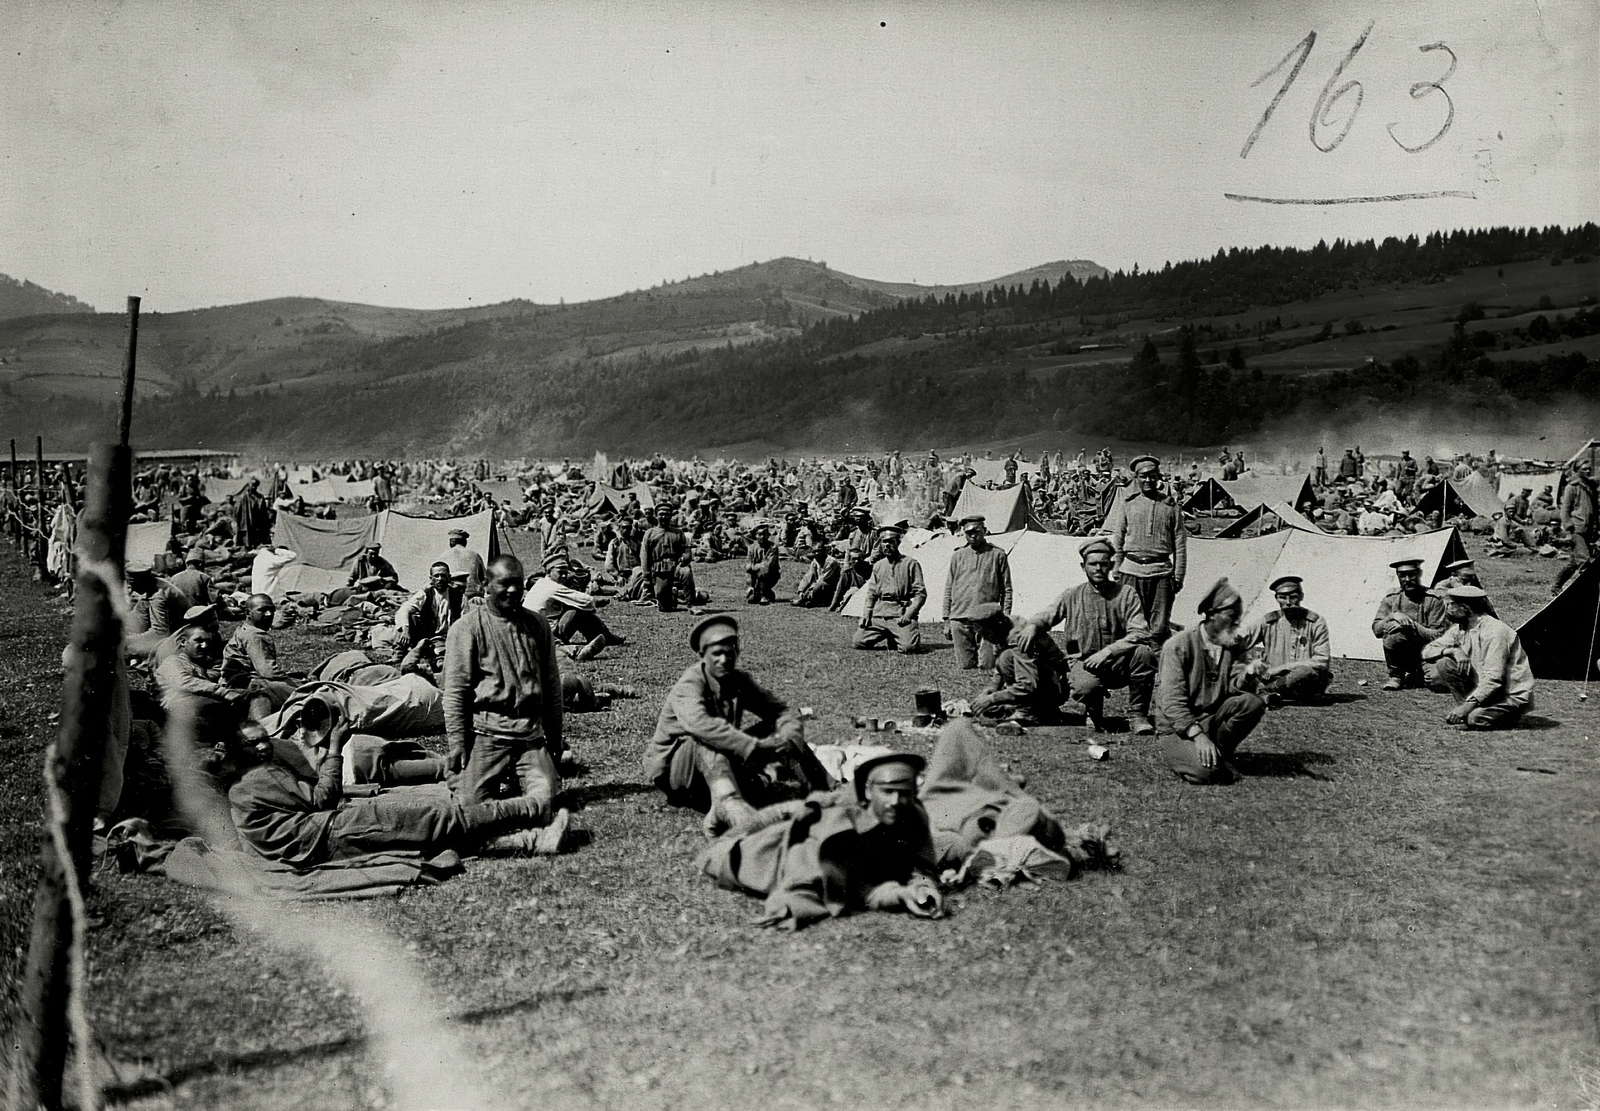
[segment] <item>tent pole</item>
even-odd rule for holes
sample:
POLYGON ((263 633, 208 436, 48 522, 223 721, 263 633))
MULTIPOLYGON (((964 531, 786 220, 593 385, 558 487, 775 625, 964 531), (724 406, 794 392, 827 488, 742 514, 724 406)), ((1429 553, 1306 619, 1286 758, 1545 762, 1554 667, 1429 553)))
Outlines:
POLYGON ((1584 661, 1584 671, 1585 677, 1582 691, 1580 695, 1580 701, 1587 702, 1589 682, 1595 668, 1595 648, 1597 633, 1600 633, 1600 592, 1597 592, 1595 614, 1592 625, 1590 645, 1584 661))

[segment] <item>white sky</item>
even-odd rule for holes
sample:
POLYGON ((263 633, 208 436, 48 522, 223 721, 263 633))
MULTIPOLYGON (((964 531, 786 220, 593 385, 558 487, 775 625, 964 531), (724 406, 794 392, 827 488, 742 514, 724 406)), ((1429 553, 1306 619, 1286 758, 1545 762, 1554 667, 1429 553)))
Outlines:
MULTIPOLYGON (((1232 246, 1297 245, 1471 226, 1572 224, 1600 219, 1600 7, 1591 0, 1457 0, 1434 3, 802 3, 534 3, 66 4, 4 0, 0 44, 0 270, 116 311, 130 292, 162 312, 294 294, 413 307, 585 299, 790 254, 865 277, 932 284, 981 280, 1062 257, 1147 268, 1232 246), (1308 127, 1320 92, 1370 19, 1373 32, 1334 86, 1359 80, 1362 100, 1344 143, 1326 154, 1312 145, 1308 127), (1443 190, 1474 191, 1476 198, 1314 207, 1235 203, 1222 194, 1329 197, 1443 190), (1317 43, 1247 160, 1239 149, 1294 63, 1250 88, 1312 29, 1317 43), (1442 40, 1457 54, 1451 129, 1426 152, 1405 154, 1388 132, 1414 147, 1440 128, 1447 111, 1443 96, 1407 90, 1445 72, 1446 52, 1417 49, 1442 40)), ((1334 103, 1317 138, 1328 146, 1357 94, 1334 103)))

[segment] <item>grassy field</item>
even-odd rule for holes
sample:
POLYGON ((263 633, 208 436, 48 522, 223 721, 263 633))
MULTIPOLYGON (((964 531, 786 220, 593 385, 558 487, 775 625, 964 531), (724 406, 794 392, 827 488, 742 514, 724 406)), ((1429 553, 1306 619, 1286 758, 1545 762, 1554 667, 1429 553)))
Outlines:
MULTIPOLYGON (((684 639, 693 618, 620 606, 607 615, 631 643, 586 666, 595 679, 633 683, 645 697, 568 721, 583 773, 569 782, 569 802, 592 841, 561 859, 480 861, 447 885, 359 907, 426 978, 472 1053, 471 1068, 507 1107, 1439 1106, 1595 1107, 1600 1097, 1594 930, 1600 815, 1593 709, 1574 684, 1541 684, 1536 717, 1505 736, 1466 735, 1443 726, 1444 696, 1377 693, 1378 664, 1340 663, 1333 707, 1274 712, 1246 744, 1243 783, 1218 790, 1182 786, 1160 764, 1153 744, 1120 737, 1106 763, 1088 760, 1085 729, 1046 729, 994 741, 1004 760, 1067 822, 1110 821, 1126 866, 1069 883, 959 894, 946 922, 867 914, 784 935, 750 927, 758 903, 711 887, 691 867, 702 842, 697 815, 667 807, 640 779, 639 756, 665 688, 691 660, 684 639)), ((91 1017, 119 1071, 117 1098, 140 1107, 380 1108, 398 1101, 365 1049, 358 1011, 337 983, 233 930, 201 895, 154 877, 101 874, 92 898, 91 1017)), ((734 564, 703 569, 703 583, 744 621, 747 665, 778 692, 819 712, 812 740, 850 741, 852 714, 909 717, 913 690, 930 683, 950 698, 974 693, 979 683, 954 671, 947 645, 908 659, 850 652, 847 620, 811 611, 744 607, 734 564)), ((0 676, 0 925, 9 983, 16 981, 31 895, 40 764, 66 622, 0 545, 0 633, 11 665, 0 676)), ((1554 564, 1489 561, 1482 571, 1504 614, 1520 621, 1547 591, 1554 564)), ((304 665, 333 646, 317 633, 281 634, 290 663, 304 665)))

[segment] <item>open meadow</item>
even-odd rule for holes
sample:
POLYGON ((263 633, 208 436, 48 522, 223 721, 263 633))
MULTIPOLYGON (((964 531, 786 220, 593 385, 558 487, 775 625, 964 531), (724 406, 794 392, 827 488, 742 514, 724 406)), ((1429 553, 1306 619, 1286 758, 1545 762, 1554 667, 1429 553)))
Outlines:
MULTIPOLYGON (((1535 713, 1507 735, 1462 734, 1443 725, 1447 698, 1422 692, 1379 694, 1380 664, 1337 661, 1333 705, 1273 712, 1241 750, 1242 782, 1228 788, 1185 787, 1164 768, 1152 740, 1114 737, 1105 763, 1087 757, 1088 729, 1050 728, 993 740, 1004 761, 1066 822, 1109 821, 1124 866, 1064 883, 959 892, 944 922, 868 913, 785 934, 751 927, 758 902, 712 888, 691 863, 704 843, 697 814, 668 807, 640 776, 639 758, 666 688, 692 659, 684 639, 695 618, 614 604, 605 616, 630 642, 583 667, 595 680, 635 685, 642 698, 567 720, 581 771, 567 782, 567 801, 589 842, 561 858, 472 861, 461 878, 354 908, 393 938, 394 958, 420 973, 471 1054, 466 1067, 504 1106, 671 1108, 1114 1106, 1595 1107, 1600 1098, 1594 908, 1600 889, 1600 765, 1594 741, 1600 698, 1582 703, 1579 684, 1541 683, 1535 713)), ((100 871, 91 899, 90 1016, 113 1068, 112 1097, 133 1107, 377 1108, 396 1103, 346 988, 234 927, 200 893, 156 877, 100 871)), ((817 712, 810 740, 850 742, 854 714, 909 718, 914 689, 931 684, 949 699, 975 694, 980 679, 955 671, 947 642, 910 659, 848 650, 849 621, 817 611, 743 605, 742 564, 697 567, 703 585, 744 623, 745 665, 776 692, 817 712)), ((61 603, 23 579, 14 551, 0 546, 0 747, 0 944, 14 985, 26 943, 40 808, 39 768, 59 695, 59 660, 68 620, 61 603)), ((1503 615, 1516 624, 1536 609, 1557 566, 1549 561, 1483 561, 1479 568, 1503 615)), ((294 628, 277 635, 289 667, 306 667, 336 647, 325 635, 294 628)), ((790 597, 798 569, 787 563, 780 598, 790 597)))

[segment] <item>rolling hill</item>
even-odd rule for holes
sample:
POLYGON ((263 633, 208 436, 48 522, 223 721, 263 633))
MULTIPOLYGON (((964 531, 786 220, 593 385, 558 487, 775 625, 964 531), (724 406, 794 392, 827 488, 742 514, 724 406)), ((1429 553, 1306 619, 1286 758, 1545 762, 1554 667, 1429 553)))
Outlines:
MULTIPOLYGON (((207 445, 303 454, 549 455, 605 450, 854 450, 1006 439, 1054 430, 1194 445, 1242 436, 1301 407, 1407 403, 1405 391, 1450 364, 1449 396, 1464 405, 1525 405, 1590 380, 1573 369, 1595 349, 1596 250, 1600 228, 1500 229, 1301 250, 1259 248, 1130 275, 1058 262, 968 286, 926 287, 861 279, 806 260, 783 258, 569 306, 514 302, 463 310, 417 311, 292 298, 146 317, 141 325, 139 429, 147 446, 207 445), (1385 385, 1390 364, 1409 368, 1399 393, 1385 385), (1530 376, 1516 366, 1566 358, 1530 376)), ((124 334, 120 315, 76 314, 0 321, 0 436, 47 430, 61 448, 87 441, 108 419, 124 334)))
POLYGON ((29 281, 18 280, 0 273, 0 321, 21 317, 51 314, 85 314, 94 312, 94 308, 69 295, 48 290, 29 281))

